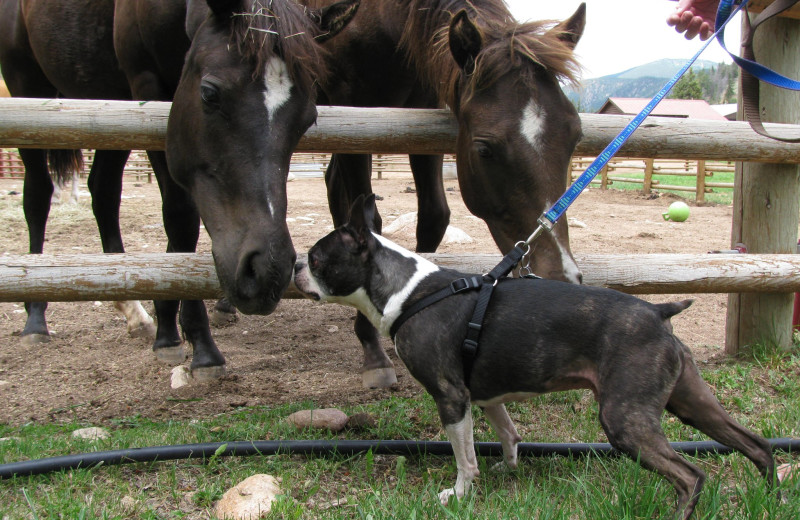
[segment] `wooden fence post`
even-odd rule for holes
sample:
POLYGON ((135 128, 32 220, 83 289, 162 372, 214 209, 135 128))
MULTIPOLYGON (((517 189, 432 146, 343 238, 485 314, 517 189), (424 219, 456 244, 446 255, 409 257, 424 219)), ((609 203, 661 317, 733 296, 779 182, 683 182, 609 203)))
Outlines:
POLYGON ((655 160, 653 158, 649 158, 644 160, 645 166, 643 186, 643 192, 646 194, 650 194, 652 185, 652 177, 654 169, 654 164, 655 160))
MULTIPOLYGON (((750 253, 790 253, 796 251, 800 192, 800 176, 797 165, 784 165, 765 163, 737 163, 734 194, 732 244, 743 243, 750 253)), ((741 347, 749 344, 769 342, 786 349, 792 345, 792 318, 793 294, 762 294, 742 293, 729 295, 725 351, 734 356, 741 347)), ((761 26, 755 35, 754 48, 759 62, 789 77, 800 76, 800 20, 785 18, 774 18, 761 26)), ((800 93, 784 90, 761 83, 760 90, 760 109, 763 121, 778 122, 800 122, 800 93)), ((740 102, 738 117, 742 118, 742 107, 740 102)))
POLYGON ((704 160, 698 160, 696 170, 696 202, 702 202, 704 201, 706 185, 705 186, 706 169, 704 160))

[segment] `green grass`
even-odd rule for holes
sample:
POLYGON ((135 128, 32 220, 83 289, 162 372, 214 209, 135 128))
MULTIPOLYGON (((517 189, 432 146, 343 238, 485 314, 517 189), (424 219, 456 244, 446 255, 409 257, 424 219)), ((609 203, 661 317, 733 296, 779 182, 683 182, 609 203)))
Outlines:
MULTIPOLYGON (((495 471, 496 458, 479 457, 480 476, 474 493, 443 508, 436 499, 439 491, 453 484, 456 473, 454 458, 427 456, 399 457, 367 453, 354 456, 306 456, 286 454, 256 457, 228 457, 120 465, 0 481, 0 518, 102 518, 183 519, 208 518, 215 502, 231 487, 254 473, 268 473, 281 478, 285 495, 276 505, 269 518, 379 519, 400 518, 438 518, 635 519, 672 518, 674 502, 672 486, 627 458, 524 458, 516 471, 495 471)), ((267 439, 445 439, 432 398, 422 393, 418 398, 393 398, 343 410, 350 414, 366 411, 376 419, 376 425, 365 430, 333 434, 316 431, 297 432, 285 422, 285 417, 297 410, 315 406, 310 401, 275 408, 261 407, 240 409, 224 415, 190 422, 155 422, 136 416, 119 418, 104 425, 112 431, 109 439, 96 442, 72 439, 71 431, 85 424, 52 424, 0 425, 0 436, 13 438, 0 444, 0 463, 77 453, 156 445, 267 439)), ((767 437, 800 437, 800 348, 788 353, 761 347, 749 350, 741 360, 724 359, 701 365, 704 376, 729 412, 744 425, 767 437)), ((800 477, 785 481, 781 487, 783 502, 768 491, 751 463, 739 454, 690 459, 708 474, 695 519, 800 519, 800 477)), ((605 438, 596 418, 597 406, 587 392, 567 391, 509 405, 509 410, 526 442, 605 442, 605 438)), ((666 414, 662 423, 670 440, 704 440, 702 435, 666 414)), ((478 408, 474 410, 477 441, 494 441, 494 436, 478 408)), ((800 463, 797 455, 779 453, 777 463, 800 463)))

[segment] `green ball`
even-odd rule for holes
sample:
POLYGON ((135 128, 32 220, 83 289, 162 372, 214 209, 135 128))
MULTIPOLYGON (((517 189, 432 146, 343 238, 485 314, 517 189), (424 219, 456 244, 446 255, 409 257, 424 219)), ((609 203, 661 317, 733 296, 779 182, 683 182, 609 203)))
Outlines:
POLYGON ((677 201, 672 203, 669 207, 667 212, 663 214, 664 220, 671 220, 675 222, 682 222, 687 220, 689 216, 690 211, 689 207, 685 202, 677 201))

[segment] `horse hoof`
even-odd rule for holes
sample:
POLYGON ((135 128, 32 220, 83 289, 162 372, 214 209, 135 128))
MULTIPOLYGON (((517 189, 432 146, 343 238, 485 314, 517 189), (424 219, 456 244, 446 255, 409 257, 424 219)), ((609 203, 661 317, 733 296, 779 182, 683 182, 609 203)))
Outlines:
POLYGON ((238 312, 227 312, 214 309, 211 314, 210 319, 212 326, 219 328, 230 326, 238 321, 238 312))
POLYGON ((395 369, 391 367, 367 370, 362 373, 362 384, 364 388, 374 389, 381 388, 387 388, 397 383, 397 379, 395 369))
POLYGON ((192 379, 196 382, 205 382, 214 381, 224 376, 226 371, 226 365, 222 365, 218 366, 200 367, 191 369, 192 379))
POLYGON ((51 342, 50 341, 51 339, 49 334, 32 333, 21 336, 21 344, 27 346, 51 342))
POLYGON ((159 348, 154 350, 155 355, 157 360, 168 365, 178 365, 184 362, 187 358, 187 357, 182 344, 176 346, 159 348))
POLYGON ((155 339, 156 335, 156 328, 155 324, 151 322, 152 323, 143 323, 136 327, 128 329, 128 333, 131 338, 142 338, 146 339, 151 340, 155 339))

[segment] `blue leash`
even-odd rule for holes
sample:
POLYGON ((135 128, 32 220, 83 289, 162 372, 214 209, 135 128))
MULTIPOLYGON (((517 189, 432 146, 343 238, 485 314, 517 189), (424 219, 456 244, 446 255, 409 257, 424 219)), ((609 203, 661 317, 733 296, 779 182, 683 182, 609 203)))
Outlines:
POLYGON ((724 31, 725 25, 730 18, 731 9, 733 8, 734 0, 721 0, 719 6, 716 18, 715 27, 716 31, 715 35, 717 40, 725 51, 729 54, 735 63, 744 70, 760 80, 778 87, 791 90, 800 90, 800 82, 791 79, 777 73, 771 69, 751 60, 740 57, 730 52, 726 47, 724 41, 724 31))
MULTIPOLYGON (((603 168, 666 95, 714 39, 710 37, 696 54, 671 78, 645 107, 615 138, 574 182, 549 210, 545 211, 537 221, 539 225, 536 229, 521 245, 528 246, 546 230, 551 231, 557 221, 603 168)), ((741 4, 731 12, 732 5, 734 0, 721 0, 720 9, 717 16, 717 27, 714 36, 718 38, 729 21, 747 4, 748 0, 742 0, 741 4), (722 16, 723 3, 727 10, 727 17, 722 16)))

